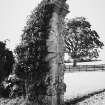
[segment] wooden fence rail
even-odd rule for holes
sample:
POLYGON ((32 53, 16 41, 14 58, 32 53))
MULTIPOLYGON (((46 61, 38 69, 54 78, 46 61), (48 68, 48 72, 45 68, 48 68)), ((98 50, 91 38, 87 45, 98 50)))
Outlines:
POLYGON ((83 71, 105 71, 105 64, 101 64, 99 65, 78 65, 75 67, 74 67, 71 65, 65 65, 65 70, 64 68, 65 72, 70 72, 83 71))

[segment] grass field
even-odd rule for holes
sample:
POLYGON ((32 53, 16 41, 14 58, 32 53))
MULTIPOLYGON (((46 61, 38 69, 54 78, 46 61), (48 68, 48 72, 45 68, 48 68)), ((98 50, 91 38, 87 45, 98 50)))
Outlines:
POLYGON ((64 82, 65 82, 67 87, 66 92, 64 96, 65 96, 65 100, 75 98, 79 96, 81 96, 91 93, 95 91, 99 91, 100 90, 105 89, 105 72, 101 72, 95 71, 97 72, 79 72, 69 73, 65 73, 64 78, 64 82))

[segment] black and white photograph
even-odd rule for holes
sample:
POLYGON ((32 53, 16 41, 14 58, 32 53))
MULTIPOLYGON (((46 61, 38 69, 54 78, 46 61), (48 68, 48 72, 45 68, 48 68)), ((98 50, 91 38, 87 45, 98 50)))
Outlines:
POLYGON ((0 0, 0 105, 105 105, 105 1, 103 0, 0 0))

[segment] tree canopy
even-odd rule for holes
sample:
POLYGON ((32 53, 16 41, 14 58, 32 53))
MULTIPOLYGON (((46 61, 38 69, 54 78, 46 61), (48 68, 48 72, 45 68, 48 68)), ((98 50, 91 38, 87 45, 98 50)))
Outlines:
POLYGON ((98 34, 95 30, 92 30, 91 25, 86 19, 87 18, 82 17, 78 17, 76 18, 75 18, 68 20, 67 25, 64 32, 65 36, 65 39, 66 47, 70 55, 73 59, 79 59, 84 57, 95 58, 93 57, 98 57, 99 55, 99 49, 103 47, 104 46, 103 42, 100 41, 100 38, 98 34))

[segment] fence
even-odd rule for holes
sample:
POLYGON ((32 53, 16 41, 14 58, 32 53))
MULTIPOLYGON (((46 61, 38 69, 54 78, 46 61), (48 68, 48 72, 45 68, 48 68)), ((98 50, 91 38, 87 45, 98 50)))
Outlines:
POLYGON ((78 65, 75 67, 74 67, 71 65, 65 65, 65 72, 70 72, 83 71, 105 71, 105 64, 101 64, 99 65, 78 65))

